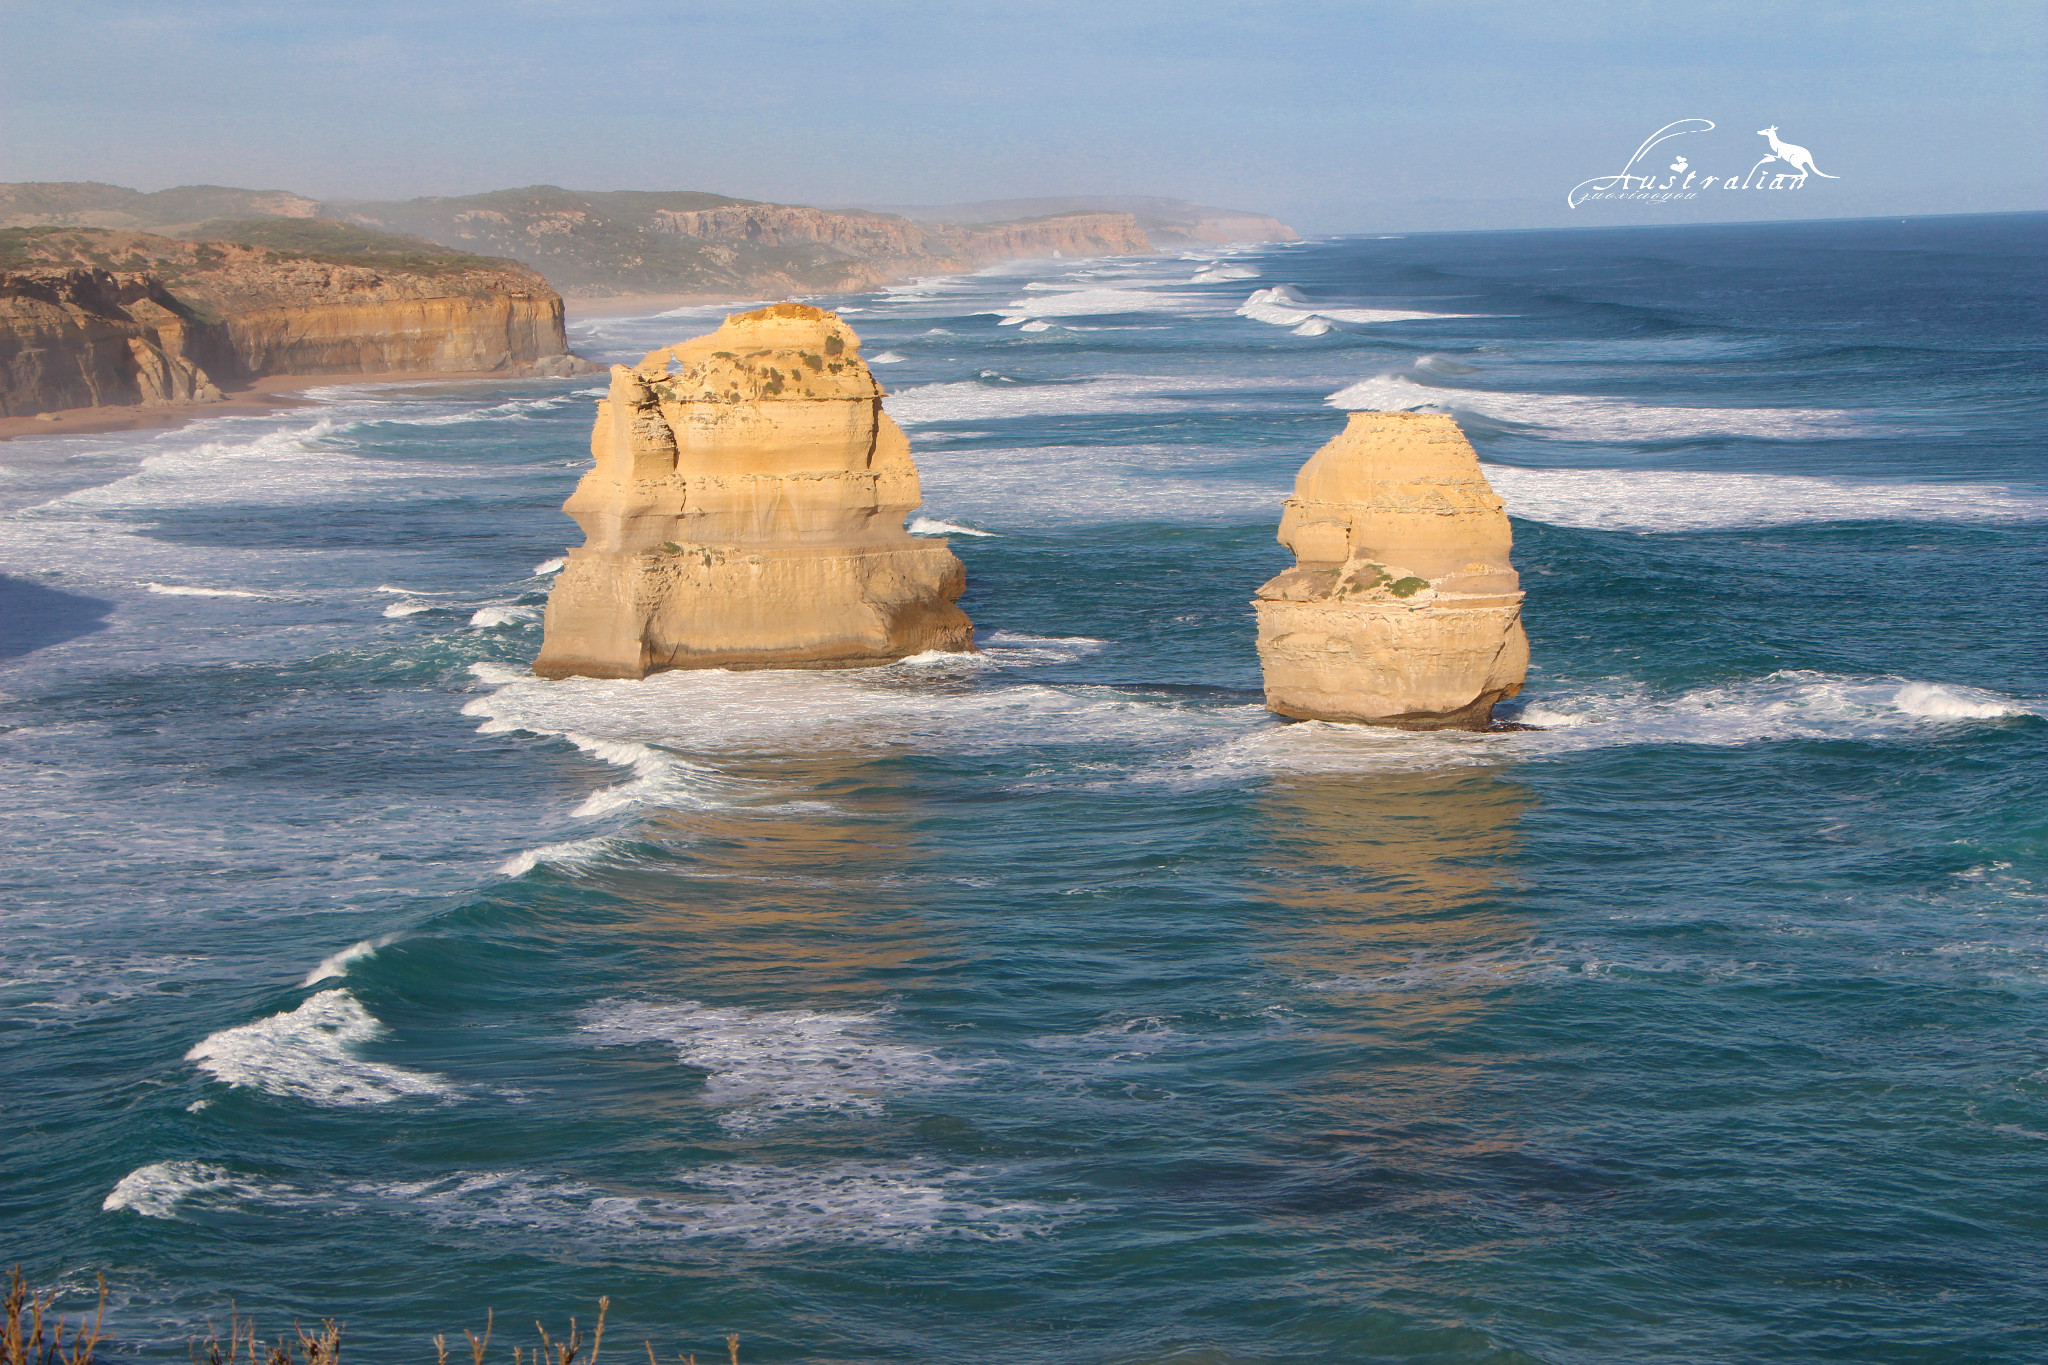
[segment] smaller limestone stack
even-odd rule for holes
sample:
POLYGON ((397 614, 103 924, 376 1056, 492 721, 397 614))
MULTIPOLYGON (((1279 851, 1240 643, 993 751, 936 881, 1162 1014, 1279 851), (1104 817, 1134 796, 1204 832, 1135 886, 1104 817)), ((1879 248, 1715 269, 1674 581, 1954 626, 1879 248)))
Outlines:
POLYGON ((903 520, 922 500, 906 437, 881 408, 882 391, 859 354, 860 339, 838 316, 801 304, 779 304, 731 317, 713 334, 652 352, 635 367, 614 366, 609 396, 598 403, 592 448, 595 464, 563 508, 585 530, 586 544, 571 551, 550 596, 537 673, 631 679, 674 668, 837 668, 883 664, 930 650, 971 652, 972 623, 955 604, 964 587, 964 567, 944 544, 910 537, 903 520))
POLYGON ((1411 729, 1486 729, 1495 703, 1520 692, 1530 655, 1520 616, 1523 594, 1510 561, 1511 529, 1502 504, 1481 473, 1475 451, 1449 416, 1401 412, 1360 412, 1298 472, 1294 497, 1286 502, 1278 537, 1299 562, 1257 590, 1258 643, 1269 710, 1298 719, 1357 722, 1411 729))

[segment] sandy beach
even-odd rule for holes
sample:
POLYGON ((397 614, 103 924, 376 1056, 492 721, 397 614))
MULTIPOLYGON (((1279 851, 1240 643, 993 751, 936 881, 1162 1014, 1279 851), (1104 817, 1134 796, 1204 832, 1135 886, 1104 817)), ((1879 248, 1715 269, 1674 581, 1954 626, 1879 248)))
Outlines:
POLYGON ((266 376, 228 394, 223 402, 151 406, 131 405, 75 408, 30 416, 0 417, 0 442, 22 437, 176 428, 192 421, 225 416, 242 416, 275 412, 311 404, 299 394, 310 389, 340 384, 386 384, 432 382, 457 382, 504 377, 493 372, 424 371, 406 372, 266 376))
POLYGON ((597 297, 564 296, 565 320, 573 325, 578 319, 652 314, 681 307, 727 304, 737 307, 765 300, 726 294, 650 294, 597 297))

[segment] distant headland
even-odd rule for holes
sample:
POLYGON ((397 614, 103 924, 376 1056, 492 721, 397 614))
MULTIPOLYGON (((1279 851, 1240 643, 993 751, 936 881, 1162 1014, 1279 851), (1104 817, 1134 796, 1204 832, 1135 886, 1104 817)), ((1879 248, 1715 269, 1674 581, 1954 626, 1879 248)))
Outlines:
POLYGON ((1166 199, 1112 197, 1010 200, 895 211, 774 204, 693 191, 580 192, 545 186, 403 201, 321 201, 287 191, 191 185, 150 193, 93 182, 0 183, 0 422, 64 409, 157 408, 212 402, 276 376, 479 372, 576 373, 590 367, 567 353, 562 324, 565 296, 583 311, 857 291, 919 276, 966 271, 1009 259, 1122 255, 1228 242, 1297 239, 1292 229, 1268 216, 1166 199))

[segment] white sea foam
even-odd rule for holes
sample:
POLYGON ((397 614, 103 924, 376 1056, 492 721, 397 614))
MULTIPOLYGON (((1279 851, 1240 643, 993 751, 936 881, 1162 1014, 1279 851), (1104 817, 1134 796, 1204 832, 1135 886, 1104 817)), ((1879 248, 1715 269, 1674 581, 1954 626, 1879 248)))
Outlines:
MULTIPOLYGON (((915 684, 925 668, 900 666, 856 671, 769 670, 732 673, 716 670, 675 670, 632 681, 515 677, 464 707, 467 714, 487 717, 482 733, 518 731, 567 736, 588 747, 608 739, 616 748, 591 751, 612 761, 644 763, 674 753, 711 756, 724 752, 805 751, 907 746, 938 752, 1002 752, 1025 746, 1089 735, 1104 743, 1147 746, 1193 739, 1231 725, 1208 708, 1154 699, 1136 699, 1115 688, 1014 683, 999 687, 936 691, 915 684)), ((734 806, 749 788, 708 768, 692 766, 635 796, 656 804, 734 806)), ((973 669, 1005 663, 1001 645, 985 656, 937 654, 934 666, 973 669)))
POLYGON ((438 609, 438 604, 417 600, 406 600, 386 605, 381 614, 387 618, 402 618, 438 609))
POLYGON ((928 423, 1106 413, 1133 413, 1201 409, 1217 411, 1243 407, 1242 399, 1213 396, 1225 393, 1241 395, 1253 384, 1235 378, 1131 377, 1037 384, 955 381, 914 386, 886 396, 883 407, 900 425, 913 426, 928 423))
POLYGON ((872 1013, 795 1010, 775 1011, 707 1007, 691 1001, 669 1004, 612 1000, 585 1011, 583 1030, 607 1046, 659 1041, 673 1049, 682 1065, 707 1073, 703 1098, 723 1111, 717 1121, 731 1132, 749 1131, 808 1114, 878 1116, 887 1097, 948 1083, 960 1069, 928 1052, 885 1040, 880 1016, 872 1013))
POLYGON ((147 1164, 125 1175, 104 1198, 101 1207, 104 1212, 128 1211, 144 1217, 166 1220, 176 1219, 179 1204, 195 1196, 247 1197, 258 1193, 258 1187, 216 1164, 198 1161, 180 1160, 147 1164))
MULTIPOLYGON (((601 761, 633 770, 631 780, 590 794, 573 812, 577 818, 592 819, 644 805, 702 809, 733 805, 742 785, 633 737, 636 724, 619 725, 620 716, 608 714, 608 704, 624 706, 623 717, 632 717, 634 700, 657 700, 641 689, 653 679, 625 682, 567 679, 552 683, 498 665, 473 664, 471 674, 500 690, 465 704, 462 714, 484 717, 478 733, 493 734, 521 731, 562 738, 601 761), (597 734, 570 728, 562 721, 596 724, 597 734)), ((657 673, 654 679, 682 675, 657 673)))
POLYGON ((1212 264, 1198 271, 1190 278, 1189 283, 1215 283, 1256 278, 1262 273, 1256 268, 1244 265, 1226 265, 1212 264))
POLYGON ((524 851, 504 861, 496 870, 500 875, 510 878, 520 878, 543 864, 559 868, 577 870, 590 866, 611 849, 612 839, 601 837, 550 844, 524 851))
POLYGON ((485 606, 472 613, 470 620, 471 627, 485 629, 527 624, 539 616, 538 608, 521 606, 485 606))
POLYGON ((399 934, 391 934, 372 939, 361 940, 323 959, 306 977, 301 984, 306 989, 328 979, 345 977, 353 963, 373 957, 380 949, 397 941, 399 934))
POLYGON ((1120 521, 1213 521, 1276 520, 1289 489, 1279 476, 1224 477, 1211 472, 1216 462, 1234 459, 1229 451, 1191 443, 1175 444, 929 448, 919 451, 918 463, 927 506, 943 508, 953 517, 1016 526, 1120 521))
POLYGON ((1032 333, 1042 332, 1053 329, 1054 324, 1041 320, 1032 320, 1022 324, 1019 330, 1023 332, 1032 333))
POLYGON ((842 1161, 821 1169, 803 1170, 740 1164, 701 1168, 681 1174, 682 1181, 720 1197, 695 1209, 706 1234, 735 1237, 751 1247, 767 1248, 801 1243, 914 1244, 939 1239, 983 1242, 1011 1239, 1048 1229, 1054 1219, 1049 1209, 1039 1203, 1001 1198, 982 1192, 983 1176, 973 1171, 931 1163, 890 1165, 842 1161))
POLYGON ((1334 325, 1326 319, 1319 317, 1311 317, 1291 329, 1291 334, 1304 337, 1324 336, 1334 330, 1334 325))
POLYGON ((759 1250, 796 1245, 913 1245, 934 1240, 993 1241, 1040 1233, 1056 1225, 1058 1216, 1044 1204, 1002 1197, 987 1188, 997 1172, 930 1162, 839 1161, 803 1168, 747 1163, 720 1163, 684 1169, 659 1188, 631 1187, 522 1171, 465 1171, 420 1181, 330 1183, 321 1189, 239 1181, 243 1197, 257 1203, 424 1220, 443 1229, 460 1231, 516 1229, 570 1243, 659 1245, 683 1241, 730 1241, 759 1250))
POLYGON ((1484 417, 1541 429, 1561 439, 1590 442, 1672 441, 1717 436, 1731 436, 1786 440, 1810 440, 1867 435, 1882 428, 1872 420, 1851 411, 1795 408, 1703 408, 1645 405, 1624 400, 1576 395, 1545 395, 1430 386, 1399 374, 1385 374, 1357 382, 1330 395, 1325 402, 1339 409, 1401 411, 1425 408, 1484 417))
POLYGON ((994 533, 927 517, 919 516, 910 521, 907 531, 914 535, 949 535, 956 534, 977 537, 993 537, 994 533))
POLYGON ((377 594, 416 597, 427 597, 453 594, 446 591, 433 591, 408 588, 387 584, 380 584, 372 591, 377 594))
POLYGON ((1900 688, 1892 697, 1892 705, 1901 712, 1911 715, 1942 719, 1985 719, 2044 713, 2038 705, 2027 705, 1985 690, 1961 686, 1915 682, 1900 688))
POLYGON ((1808 671, 1785 671, 1747 682, 1663 694, 1634 684, 1550 690, 1538 683, 1519 718, 1539 731, 1410 733, 1363 726, 1255 721, 1227 739, 1147 764, 1135 773, 1137 780, 1189 786, 1250 781, 1263 774, 1335 775, 1411 771, 1551 758, 1593 749, 1648 745, 1730 746, 1799 740, 1896 739, 1931 726, 2021 716, 2048 716, 2048 699, 2017 699, 1977 689, 1888 678, 1837 676, 1808 671))
POLYGON ((903 363, 906 358, 891 348, 867 358, 870 365, 903 363))
POLYGON ((226 589, 215 589, 147 582, 145 586, 150 593, 163 595, 268 600, 267 595, 250 591, 226 589))
POLYGON ((1098 652, 1107 647, 1107 642, 1093 637, 1050 637, 1000 629, 984 633, 977 642, 992 661, 1004 666, 1070 662, 1098 652))
POLYGON ((385 1035, 388 1031, 345 989, 330 989, 310 997, 295 1010, 217 1032, 189 1049, 186 1058, 223 1083, 327 1106, 389 1103, 410 1097, 451 1094, 451 1086, 440 1077, 358 1057, 354 1050, 385 1035))
POLYGON ((1026 297, 1012 300, 1002 311, 1000 325, 1019 325, 1036 318, 1189 311, 1194 302, 1185 296, 1136 288, 1079 288, 1035 282, 1026 286, 1026 297))
POLYGON ((1513 515, 1548 524, 1592 529, 1679 532, 1835 521, 2021 522, 2048 520, 2048 494, 2002 484, 1887 482, 1848 478, 1750 473, 1533 468, 1492 464, 1485 467, 1487 478, 1513 515))
POLYGON ((1059 1214, 1040 1202, 1004 1197, 989 1188, 1000 1172, 929 1161, 894 1163, 854 1160, 807 1167, 723 1162, 684 1169, 661 1186, 636 1188, 522 1171, 460 1171, 428 1179, 401 1181, 322 1180, 302 1185, 259 1179, 208 1161, 170 1161, 147 1164, 126 1175, 103 1200, 102 1209, 171 1221, 184 1209, 281 1209, 357 1217, 373 1213, 463 1232, 517 1229, 567 1242, 656 1245, 681 1241, 731 1241, 757 1250, 800 1245, 913 1245, 938 1240, 989 1242, 1043 1233, 1058 1224, 1059 1214))
MULTIPOLYGON (((1329 307, 1313 304, 1291 286, 1284 285, 1255 291, 1235 310, 1238 315, 1274 325, 1298 329, 1313 322, 1321 322, 1325 332, 1332 321, 1366 325, 1384 323, 1466 318, 1486 315, 1381 308, 1329 307)), ((1316 335, 1320 332, 1302 332, 1301 335, 1316 335)))
POLYGON ((566 559, 561 557, 555 557, 543 561, 533 568, 532 577, 546 577, 559 572, 566 565, 566 559))

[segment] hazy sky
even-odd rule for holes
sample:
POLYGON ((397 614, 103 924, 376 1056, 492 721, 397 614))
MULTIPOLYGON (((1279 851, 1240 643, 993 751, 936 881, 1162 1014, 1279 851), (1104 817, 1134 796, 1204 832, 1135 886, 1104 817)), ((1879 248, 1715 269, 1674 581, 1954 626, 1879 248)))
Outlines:
POLYGON ((1722 2, 1152 3, 1134 0, 896 3, 891 0, 731 0, 715 4, 595 0, 0 0, 0 180, 99 180, 146 189, 207 182, 361 199, 462 193, 542 182, 583 189, 697 189, 777 201, 930 203, 1052 194, 1150 193, 1273 212, 1308 232, 1986 211, 2048 206, 2044 7, 2036 0, 1926 3, 1722 2), (1658 148, 1659 170, 1682 148, 1696 173, 1742 173, 1769 149, 1755 131, 1774 124, 1830 175, 1797 191, 1654 205, 1564 202, 1574 182, 1617 170, 1652 130, 1687 117, 1719 126, 1658 148))

